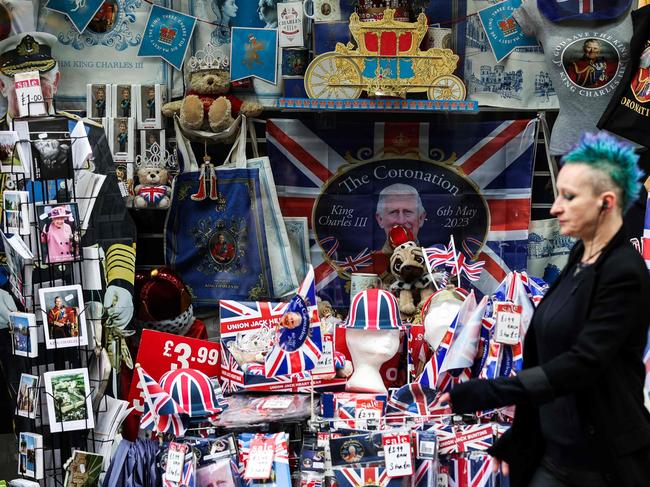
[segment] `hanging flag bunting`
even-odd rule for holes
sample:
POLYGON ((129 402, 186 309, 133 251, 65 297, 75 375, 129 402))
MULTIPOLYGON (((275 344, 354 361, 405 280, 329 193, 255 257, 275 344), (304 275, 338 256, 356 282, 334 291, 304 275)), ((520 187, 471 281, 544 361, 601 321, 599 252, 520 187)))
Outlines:
POLYGON ((486 34, 487 39, 497 62, 500 62, 516 49, 522 47, 534 47, 538 46, 538 40, 534 37, 525 35, 522 30, 513 17, 513 13, 521 4, 521 0, 507 0, 487 7, 478 12, 481 21, 486 34))
POLYGON ((66 15, 79 33, 83 33, 89 23, 97 13, 105 0, 49 0, 46 6, 46 8, 66 15))
POLYGON ((250 77, 258 78, 273 84, 277 83, 278 35, 277 29, 265 29, 255 28, 233 27, 231 38, 231 54, 230 58, 231 80, 235 81, 250 77))
POLYGON ((143 57, 160 57, 180 71, 189 45, 197 18, 156 5, 154 5, 151 10, 143 33, 138 56, 143 57))

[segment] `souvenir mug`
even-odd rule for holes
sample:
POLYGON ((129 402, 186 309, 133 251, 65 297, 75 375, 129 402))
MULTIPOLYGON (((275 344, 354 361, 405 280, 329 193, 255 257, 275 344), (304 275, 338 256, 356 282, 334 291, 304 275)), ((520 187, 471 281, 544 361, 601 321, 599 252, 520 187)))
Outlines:
POLYGON ((282 76, 304 76, 309 60, 309 50, 305 48, 283 48, 282 53, 282 76))
POLYGON ((318 22, 340 21, 341 17, 340 0, 303 0, 303 8, 305 16, 318 22), (307 8, 307 4, 312 3, 312 9, 307 8), (314 13, 311 14, 307 13, 310 10, 314 13))
POLYGON ((358 293, 367 289, 376 288, 381 289, 381 280, 377 274, 367 273, 352 273, 351 275, 350 296, 353 297, 358 293))

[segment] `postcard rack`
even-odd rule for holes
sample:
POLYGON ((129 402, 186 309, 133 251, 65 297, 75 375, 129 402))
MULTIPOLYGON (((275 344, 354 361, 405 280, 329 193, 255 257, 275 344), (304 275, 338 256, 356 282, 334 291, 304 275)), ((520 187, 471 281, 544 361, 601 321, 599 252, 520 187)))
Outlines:
MULTIPOLYGON (((83 250, 87 243, 84 235, 94 235, 98 221, 91 216, 85 222, 81 210, 113 204, 103 190, 91 195, 80 194, 72 178, 34 179, 34 174, 39 174, 35 143, 42 133, 57 133, 55 137, 45 137, 59 153, 66 147, 68 168, 72 168, 75 182, 94 170, 92 158, 76 168, 72 156, 79 139, 69 135, 76 122, 60 116, 14 118, 10 124, 10 130, 16 131, 18 124, 26 121, 31 136, 20 135, 13 148, 15 155, 20 149, 26 160, 11 174, 3 174, 5 187, 29 193, 27 205, 29 217, 29 228, 20 237, 33 256, 30 260, 22 258, 12 249, 6 249, 12 294, 19 304, 19 311, 35 314, 36 328, 39 338, 37 357, 25 357, 7 354, 6 361, 11 361, 11 366, 4 366, 13 402, 17 406, 21 373, 36 375, 40 378, 33 404, 35 412, 27 417, 14 415, 14 433, 26 432, 42 434, 43 478, 37 481, 43 486, 63 486, 66 473, 66 463, 75 449, 99 454, 112 439, 101 439, 90 425, 92 416, 107 411, 107 399, 101 395, 105 390, 117 395, 117 370, 112 366, 112 381, 103 377, 101 371, 106 370, 105 357, 95 352, 102 347, 106 311, 103 306, 103 255, 98 251, 96 256, 83 250), (74 395, 66 394, 56 397, 46 390, 44 373, 90 367, 93 361, 98 361, 99 377, 89 377, 89 390, 84 390, 82 400, 66 403, 74 395), (64 214, 70 231, 71 261, 56 261, 47 246, 46 227, 53 208, 64 208, 54 214, 64 214), (65 301, 65 312, 71 309, 76 318, 67 322, 65 331, 55 332, 48 314, 57 298, 65 301), (60 431, 52 432, 50 418, 60 419, 60 431), (76 417, 74 430, 66 417, 76 417), (95 406, 89 411, 87 406, 92 398, 95 406), (54 406, 54 411, 48 411, 47 402, 54 406), (36 131, 31 133, 32 125, 36 131)), ((18 344, 11 326, 10 333, 12 350, 18 344)), ((113 348, 119 354, 119 345, 113 348)))

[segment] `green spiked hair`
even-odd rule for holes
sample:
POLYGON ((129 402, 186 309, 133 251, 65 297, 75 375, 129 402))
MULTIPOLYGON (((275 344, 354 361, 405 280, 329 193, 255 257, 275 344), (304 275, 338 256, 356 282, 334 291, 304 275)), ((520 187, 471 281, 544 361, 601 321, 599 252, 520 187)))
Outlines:
POLYGON ((605 132, 585 133, 578 144, 562 158, 564 164, 578 163, 586 165, 608 176, 620 191, 623 211, 626 211, 638 197, 641 187, 640 179, 643 174, 637 164, 639 157, 635 152, 632 145, 618 140, 605 132))

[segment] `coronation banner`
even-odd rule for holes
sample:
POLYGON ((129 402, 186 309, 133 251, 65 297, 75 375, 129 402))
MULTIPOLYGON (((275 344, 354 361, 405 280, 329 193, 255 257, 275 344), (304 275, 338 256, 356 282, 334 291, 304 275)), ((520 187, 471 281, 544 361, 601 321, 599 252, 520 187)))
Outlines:
POLYGON ((339 308, 348 305, 350 275, 355 272, 372 273, 388 276, 387 235, 392 225, 401 224, 410 227, 421 245, 446 244, 453 234, 458 249, 470 260, 476 259, 486 261, 479 281, 474 284, 480 293, 491 293, 510 270, 525 270, 528 253, 528 228, 530 220, 531 186, 537 126, 537 119, 510 120, 497 122, 462 122, 462 137, 453 123, 443 126, 425 123, 340 123, 328 128, 317 127, 314 123, 284 119, 272 119, 267 122, 267 143, 281 208, 285 217, 307 217, 309 222, 312 262, 316 272, 318 294, 339 308))

